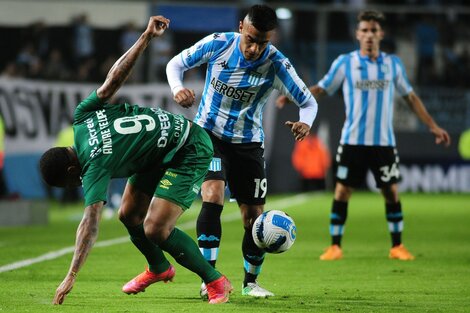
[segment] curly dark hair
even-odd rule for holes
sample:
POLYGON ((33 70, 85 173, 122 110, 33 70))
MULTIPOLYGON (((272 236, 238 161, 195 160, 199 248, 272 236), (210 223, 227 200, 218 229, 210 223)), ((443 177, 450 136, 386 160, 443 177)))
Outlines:
POLYGON ((249 10, 247 16, 249 20, 256 29, 263 32, 267 32, 277 28, 278 22, 276 14, 274 10, 270 7, 266 5, 253 5, 249 10))
POLYGON ((357 17, 357 20, 359 24, 361 21, 365 21, 369 22, 370 21, 374 21, 378 23, 381 27, 383 27, 386 19, 385 18, 384 14, 382 12, 370 10, 371 11, 364 11, 359 13, 357 17))
POLYGON ((55 147, 48 150, 44 153, 40 159, 39 164, 40 171, 43 179, 48 185, 53 186, 60 187, 64 187, 65 185, 68 167, 71 165, 71 161, 67 153, 67 147, 55 147))

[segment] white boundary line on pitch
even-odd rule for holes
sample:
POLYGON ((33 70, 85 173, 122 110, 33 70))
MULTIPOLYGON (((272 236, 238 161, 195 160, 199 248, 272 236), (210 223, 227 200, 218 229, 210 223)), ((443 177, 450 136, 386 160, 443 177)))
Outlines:
MULTIPOLYGON (((6 265, 0 266, 0 273, 9 271, 33 265, 34 264, 55 259, 67 254, 73 253, 75 249, 74 245, 58 250, 49 252, 40 256, 11 263, 6 265)), ((269 210, 280 209, 284 209, 305 202, 308 198, 312 197, 312 194, 297 194, 299 195, 292 196, 269 203, 267 206, 269 210)), ((129 242, 129 237, 127 236, 116 238, 95 243, 94 247, 106 247, 118 244, 129 242)), ((240 218, 240 212, 237 211, 223 216, 221 220, 224 222, 230 222, 240 218)), ((180 229, 183 230, 193 229, 195 227, 196 221, 192 220, 176 226, 180 229)))

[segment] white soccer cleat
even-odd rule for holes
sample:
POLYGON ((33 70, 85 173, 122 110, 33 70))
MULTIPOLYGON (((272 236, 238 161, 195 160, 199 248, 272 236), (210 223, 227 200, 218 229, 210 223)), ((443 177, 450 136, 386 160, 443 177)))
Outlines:
POLYGON ((274 296, 275 295, 271 292, 261 287, 257 282, 253 283, 249 282, 246 287, 242 287, 242 295, 245 296, 249 296, 261 298, 266 298, 274 296))
POLYGON ((208 293, 206 284, 203 281, 200 288, 200 296, 203 300, 207 300, 208 298, 208 293))

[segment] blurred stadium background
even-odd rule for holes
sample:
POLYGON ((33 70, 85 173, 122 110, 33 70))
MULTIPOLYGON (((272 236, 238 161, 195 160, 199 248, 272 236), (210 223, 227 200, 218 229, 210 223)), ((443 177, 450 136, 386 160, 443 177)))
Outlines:
MULTIPOLYGON (((220 31, 237 31, 240 18, 255 1, 110 1, 2 0, 0 4, 0 36, 3 40, 0 52, 0 111, 4 128, 4 174, 7 190, 5 198, 44 199, 57 197, 57 191, 46 188, 40 180, 37 169, 38 158, 44 150, 55 144, 59 132, 69 126, 75 105, 103 80, 110 66, 135 40, 147 22, 150 15, 161 14, 171 19, 170 29, 162 39, 154 42, 134 72, 129 82, 118 95, 119 100, 159 107, 193 118, 194 111, 181 109, 173 102, 164 73, 166 62, 174 55, 209 33, 220 31)), ((397 53, 404 61, 410 80, 432 115, 454 137, 450 148, 437 147, 431 135, 404 104, 397 100, 394 121, 403 174, 402 191, 468 193, 470 189, 470 163, 459 150, 459 138, 464 131, 470 129, 470 5, 469 1, 409 0, 394 1, 342 0, 312 0, 306 1, 265 2, 276 8, 281 24, 274 43, 292 62, 307 85, 316 83, 327 70, 336 56, 357 48, 354 37, 355 17, 358 11, 368 8, 384 11, 388 21, 382 50, 397 53)), ((298 113, 295 107, 276 108, 274 102, 265 110, 266 154, 270 193, 296 192, 300 190, 299 176, 290 163, 294 142, 289 132, 283 125, 284 121, 296 119, 298 113)), ((334 157, 344 116, 341 95, 322 100, 313 130, 327 145, 334 157)), ((205 68, 198 68, 187 73, 184 79, 201 93, 205 68)), ((327 177, 327 187, 331 189, 333 184, 331 168, 327 177)), ((370 179, 364 188, 374 190, 373 183, 370 179)))

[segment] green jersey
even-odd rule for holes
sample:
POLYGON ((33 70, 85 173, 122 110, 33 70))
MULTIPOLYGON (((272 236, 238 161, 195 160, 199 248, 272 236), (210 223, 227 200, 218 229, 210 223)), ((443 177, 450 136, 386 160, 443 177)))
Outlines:
POLYGON ((189 132, 189 121, 180 115, 175 115, 160 109, 152 108, 146 108, 128 104, 109 104, 99 99, 95 90, 90 96, 81 102, 75 110, 73 127, 74 131, 74 145, 82 170, 81 176, 86 206, 101 201, 106 201, 106 193, 108 184, 111 178, 124 177, 129 177, 136 173, 142 173, 168 164, 179 149, 184 144, 189 132))

